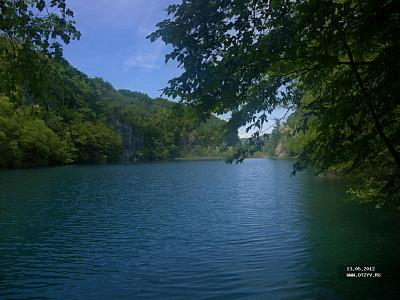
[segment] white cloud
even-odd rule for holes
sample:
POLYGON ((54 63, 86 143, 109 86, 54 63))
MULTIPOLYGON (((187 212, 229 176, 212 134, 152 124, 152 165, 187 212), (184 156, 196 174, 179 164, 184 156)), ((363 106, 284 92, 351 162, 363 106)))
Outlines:
POLYGON ((147 70, 151 70, 158 69, 164 64, 164 57, 163 52, 165 51, 165 47, 162 43, 156 42, 151 45, 151 47, 143 49, 133 51, 133 53, 127 57, 127 58, 124 62, 124 71, 127 71, 132 68, 139 68, 147 70))
POLYGON ((155 53, 138 53, 128 57, 124 63, 125 69, 133 68, 135 67, 152 70, 153 69, 157 69, 160 67, 159 60, 159 55, 155 53))

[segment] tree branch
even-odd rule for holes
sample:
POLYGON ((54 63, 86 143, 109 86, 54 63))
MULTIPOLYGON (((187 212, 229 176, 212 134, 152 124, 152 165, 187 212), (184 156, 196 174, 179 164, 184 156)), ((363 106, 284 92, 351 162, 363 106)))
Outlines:
POLYGON ((378 134, 385 144, 397 165, 397 167, 400 171, 400 156, 391 142, 384 132, 383 128, 380 122, 379 117, 374 108, 372 102, 371 98, 362 80, 357 68, 357 64, 354 62, 354 58, 351 50, 349 46, 345 40, 344 44, 350 61, 350 65, 355 76, 360 89, 364 97, 365 97, 367 106, 373 120, 375 128, 378 134))

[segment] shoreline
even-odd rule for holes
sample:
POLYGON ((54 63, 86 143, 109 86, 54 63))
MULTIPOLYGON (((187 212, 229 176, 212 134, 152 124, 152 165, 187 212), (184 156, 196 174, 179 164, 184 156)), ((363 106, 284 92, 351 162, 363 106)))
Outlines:
POLYGON ((173 161, 194 161, 211 160, 225 160, 225 158, 223 157, 180 157, 171 159, 173 161))

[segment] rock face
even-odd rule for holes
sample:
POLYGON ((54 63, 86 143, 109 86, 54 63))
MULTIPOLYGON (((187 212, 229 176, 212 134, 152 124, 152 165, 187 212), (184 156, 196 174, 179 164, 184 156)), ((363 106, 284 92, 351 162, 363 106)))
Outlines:
POLYGON ((143 134, 139 135, 136 135, 135 131, 132 125, 124 123, 122 125, 117 128, 116 129, 118 133, 121 137, 123 144, 123 152, 122 157, 123 161, 131 161, 135 160, 136 155, 135 154, 143 148, 143 143, 144 141, 143 134))
POLYGON ((141 133, 133 126, 125 121, 121 120, 116 114, 113 114, 110 122, 113 127, 121 137, 122 143, 123 148, 122 157, 121 157, 123 161, 136 161, 137 153, 143 149, 144 142, 144 138, 143 133, 141 133))
POLYGON ((282 143, 283 142, 279 142, 275 150, 275 154, 277 158, 281 159, 287 157, 287 154, 285 149, 282 143))

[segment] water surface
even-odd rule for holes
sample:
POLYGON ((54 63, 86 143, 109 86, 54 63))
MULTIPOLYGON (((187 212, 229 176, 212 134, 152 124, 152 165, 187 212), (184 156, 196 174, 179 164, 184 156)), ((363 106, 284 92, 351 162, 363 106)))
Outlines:
POLYGON ((290 179, 290 162, 264 159, 251 159, 240 165, 227 165, 220 161, 193 161, 116 165, 89 165, 20 170, 0 170, 0 298, 99 299, 395 299, 399 297, 398 278, 372 279, 344 278, 344 266, 370 265, 385 268, 397 265, 400 252, 400 227, 397 214, 371 209, 342 201, 345 197, 345 183, 314 177, 307 172, 290 179))

